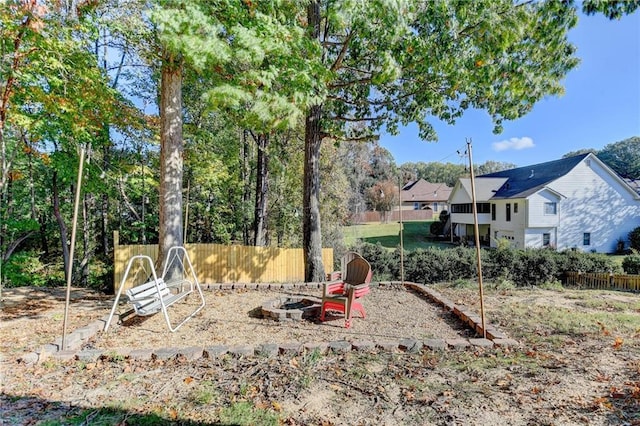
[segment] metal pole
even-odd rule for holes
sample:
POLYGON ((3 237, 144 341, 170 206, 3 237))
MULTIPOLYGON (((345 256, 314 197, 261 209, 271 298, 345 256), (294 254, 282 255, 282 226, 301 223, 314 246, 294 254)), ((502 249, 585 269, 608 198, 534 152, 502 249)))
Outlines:
POLYGON ((401 283, 404 284, 404 266, 403 257, 404 253, 403 242, 403 225, 402 206, 401 193, 402 189, 401 182, 401 177, 399 177, 399 210, 400 232, 400 267, 401 283))
POLYGON ((67 328, 68 313, 70 301, 70 296, 72 276, 74 256, 75 244, 77 225, 77 220, 81 191, 83 168, 85 153, 84 144, 81 148, 78 172, 77 183, 75 198, 74 211, 72 227, 72 233, 71 237, 69 262, 67 270, 67 282, 65 306, 64 315, 63 326, 62 343, 61 348, 62 350, 66 349, 65 343, 67 328))
POLYGON ((467 148, 469 156, 470 168, 472 199, 472 208, 474 223, 474 231, 477 260, 478 283, 479 287, 480 307, 482 324, 483 338, 486 338, 485 315, 484 309, 483 290, 481 256, 478 221, 476 201, 475 184, 475 180, 471 147, 471 139, 467 139, 467 148))
POLYGON ((190 180, 188 180, 187 183, 186 193, 185 214, 184 226, 183 237, 183 247, 185 244, 186 246, 189 215, 189 208, 190 186, 190 180))

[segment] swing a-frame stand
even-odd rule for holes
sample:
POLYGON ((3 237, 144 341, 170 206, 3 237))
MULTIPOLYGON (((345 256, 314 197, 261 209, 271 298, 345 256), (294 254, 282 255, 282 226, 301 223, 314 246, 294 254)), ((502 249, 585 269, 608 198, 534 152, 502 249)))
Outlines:
POLYGON ((120 297, 131 272, 135 270, 134 278, 141 270, 146 271, 148 267, 149 272, 145 272, 151 280, 126 290, 126 294, 128 301, 137 315, 144 316, 152 315, 161 311, 165 318, 169 331, 174 332, 197 313, 205 306, 204 296, 188 254, 184 247, 177 246, 169 249, 161 278, 157 276, 152 259, 145 255, 136 255, 129 260, 126 270, 121 282, 110 314, 104 328, 105 333, 107 331, 117 308, 120 297), (178 324, 173 326, 167 308, 197 290, 201 303, 195 310, 178 324))

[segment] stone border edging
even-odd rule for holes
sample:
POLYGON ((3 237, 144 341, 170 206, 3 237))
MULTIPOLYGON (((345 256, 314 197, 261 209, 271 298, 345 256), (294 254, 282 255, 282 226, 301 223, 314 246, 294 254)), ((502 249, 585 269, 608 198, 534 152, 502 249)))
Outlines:
MULTIPOLYGON (((39 351, 28 353, 17 360, 26 364, 34 364, 45 360, 95 362, 100 359, 119 358, 126 358, 143 361, 177 359, 193 361, 203 358, 218 358, 228 354, 235 357, 250 356, 258 356, 271 357, 281 355, 296 355, 317 350, 321 353, 371 352, 377 350, 416 353, 422 350, 466 350, 471 348, 488 349, 519 346, 519 342, 510 338, 493 326, 486 324, 486 338, 425 339, 402 339, 377 342, 362 340, 357 341, 307 342, 268 343, 257 345, 221 345, 206 347, 143 349, 121 348, 114 350, 92 349, 81 350, 83 344, 103 329, 108 319, 108 314, 65 336, 68 349, 61 351, 61 338, 41 347, 39 351)), ((455 315, 477 333, 482 336, 482 326, 480 316, 450 301, 436 291, 424 285, 411 282, 379 282, 371 285, 381 287, 402 286, 416 291, 455 315)), ((322 288, 322 283, 292 283, 280 284, 234 283, 232 284, 213 284, 203 285, 203 290, 237 290, 241 289, 264 290, 291 290, 303 288, 322 288)))

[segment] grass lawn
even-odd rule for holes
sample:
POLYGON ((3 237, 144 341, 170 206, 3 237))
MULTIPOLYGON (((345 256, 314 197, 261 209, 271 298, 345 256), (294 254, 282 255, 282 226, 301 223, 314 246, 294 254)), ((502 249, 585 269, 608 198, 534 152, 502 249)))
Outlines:
MULTIPOLYGON (((396 222, 388 223, 370 223, 345 227, 343 229, 345 237, 345 242, 347 246, 351 246, 355 244, 357 240, 373 244, 380 243, 383 247, 394 249, 400 245, 400 224, 396 222)), ((428 240, 430 226, 433 221, 414 221, 402 223, 404 227, 403 239, 403 243, 405 250, 414 250, 418 248, 439 247, 449 247, 449 244, 442 242, 428 240)))

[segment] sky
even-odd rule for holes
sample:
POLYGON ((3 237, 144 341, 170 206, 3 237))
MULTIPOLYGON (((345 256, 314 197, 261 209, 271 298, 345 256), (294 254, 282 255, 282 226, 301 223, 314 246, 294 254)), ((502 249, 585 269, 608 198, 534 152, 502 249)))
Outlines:
POLYGON ((524 166, 558 159, 568 152, 589 148, 602 149, 605 145, 640 135, 640 10, 613 22, 600 15, 588 16, 580 14, 578 24, 569 32, 569 38, 577 48, 576 56, 582 61, 564 79, 565 94, 560 97, 548 97, 538 102, 530 113, 517 120, 503 122, 504 131, 500 134, 493 134, 493 126, 490 116, 485 111, 469 110, 453 126, 437 121, 432 121, 438 134, 439 142, 426 142, 419 139, 416 125, 404 127, 398 136, 381 135, 380 144, 391 152, 398 165, 408 162, 435 162, 468 163, 468 158, 462 157, 455 151, 465 152, 467 138, 471 139, 473 162, 478 165, 491 160, 524 166))

